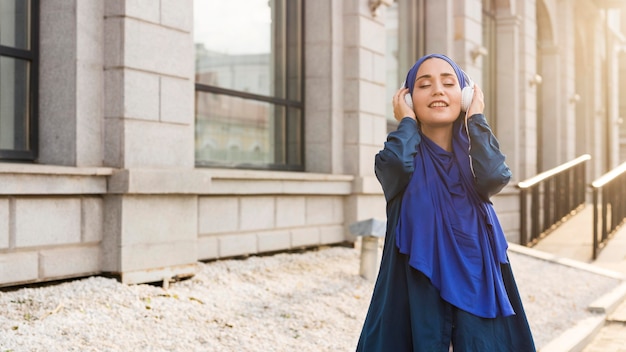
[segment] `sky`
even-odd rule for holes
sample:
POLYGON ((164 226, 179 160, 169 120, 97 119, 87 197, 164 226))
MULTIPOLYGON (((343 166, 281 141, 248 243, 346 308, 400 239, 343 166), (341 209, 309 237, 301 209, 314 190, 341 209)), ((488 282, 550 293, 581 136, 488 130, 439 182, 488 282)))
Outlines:
POLYGON ((229 54, 254 54, 270 52, 271 12, 268 4, 270 0, 194 0, 194 43, 203 42, 207 49, 229 54))

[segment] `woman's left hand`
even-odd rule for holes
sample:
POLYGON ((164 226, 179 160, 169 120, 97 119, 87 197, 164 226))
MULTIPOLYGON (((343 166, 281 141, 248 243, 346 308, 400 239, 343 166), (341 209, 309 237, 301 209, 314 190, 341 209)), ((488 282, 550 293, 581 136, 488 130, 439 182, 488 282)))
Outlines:
POLYGON ((483 92, 477 84, 474 84, 474 93, 472 101, 468 110, 467 116, 470 117, 474 115, 475 114, 482 114, 484 110, 485 105, 484 100, 484 96, 483 92))

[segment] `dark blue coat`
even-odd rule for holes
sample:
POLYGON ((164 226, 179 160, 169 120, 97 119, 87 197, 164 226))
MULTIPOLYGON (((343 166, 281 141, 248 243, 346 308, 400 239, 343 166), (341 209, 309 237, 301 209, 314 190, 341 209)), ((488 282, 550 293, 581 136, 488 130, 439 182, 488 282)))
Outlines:
MULTIPOLYGON (((412 174, 416 147, 421 139, 416 121, 405 117, 400 123, 397 130, 389 134, 385 147, 376 157, 375 166, 376 175, 381 183, 387 203, 387 230, 379 274, 374 289, 370 305, 357 346, 357 351, 373 352, 380 351, 435 351, 448 352, 451 342, 457 351, 479 351, 518 352, 535 351, 534 343, 512 272, 509 263, 500 265, 507 294, 516 314, 508 317, 481 318, 459 309, 441 299, 438 291, 423 274, 409 265, 407 256, 399 253, 396 243, 395 229, 397 225, 403 195, 412 174)), ((483 115, 474 115, 468 121, 468 130, 471 142, 471 157, 477 192, 486 200, 505 186, 511 175, 497 142, 483 115)))

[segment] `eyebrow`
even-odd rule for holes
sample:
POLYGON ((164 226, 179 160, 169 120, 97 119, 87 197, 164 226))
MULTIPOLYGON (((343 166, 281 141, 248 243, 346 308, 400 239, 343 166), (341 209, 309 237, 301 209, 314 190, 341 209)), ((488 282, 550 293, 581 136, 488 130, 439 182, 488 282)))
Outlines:
MULTIPOLYGON (((424 78, 432 78, 432 75, 428 74, 424 74, 426 75, 419 76, 416 80, 417 81, 424 78)), ((455 76, 455 74, 451 73, 447 73, 445 72, 441 74, 441 76, 446 77, 455 76)))

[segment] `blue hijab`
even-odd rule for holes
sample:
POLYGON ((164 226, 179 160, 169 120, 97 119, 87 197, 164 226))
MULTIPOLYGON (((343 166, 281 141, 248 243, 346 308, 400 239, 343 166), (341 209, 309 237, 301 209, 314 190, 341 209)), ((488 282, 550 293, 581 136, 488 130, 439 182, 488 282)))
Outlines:
MULTIPOLYGON (((499 263, 508 263, 506 254, 507 244, 503 232, 490 202, 483 200, 476 192, 469 153, 470 141, 464 126, 463 112, 453 124, 452 152, 444 150, 419 131, 421 138, 414 161, 414 172, 403 196, 396 234, 396 241, 399 251, 409 257, 409 264, 426 275, 440 292, 441 298, 459 308, 481 317, 490 318, 515 314, 509 300, 503 282, 499 263)), ((469 80, 457 64, 445 55, 432 54, 420 58, 409 71, 405 85, 412 94, 417 72, 421 64, 428 59, 437 58, 447 61, 455 71, 461 87, 465 86, 469 80)))

